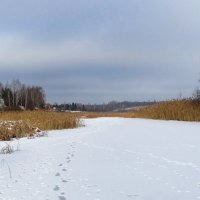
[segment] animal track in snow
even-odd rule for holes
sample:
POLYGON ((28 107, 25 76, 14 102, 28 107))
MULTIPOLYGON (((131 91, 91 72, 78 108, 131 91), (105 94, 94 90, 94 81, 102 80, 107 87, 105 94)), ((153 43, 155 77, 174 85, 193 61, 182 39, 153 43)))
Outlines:
POLYGON ((53 190, 55 191, 59 191, 60 189, 61 188, 57 185, 56 185, 53 190))
POLYGON ((56 176, 60 176, 60 173, 59 172, 54 175, 56 176))
POLYGON ((66 200, 66 197, 64 196, 58 196, 59 200, 66 200))

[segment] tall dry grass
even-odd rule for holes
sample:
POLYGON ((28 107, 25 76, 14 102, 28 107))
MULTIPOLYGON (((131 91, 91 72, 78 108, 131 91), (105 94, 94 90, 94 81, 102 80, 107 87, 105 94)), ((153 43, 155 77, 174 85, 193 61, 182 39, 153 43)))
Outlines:
POLYGON ((200 121, 200 103, 196 102, 192 100, 186 100, 175 100, 158 103, 144 108, 140 109, 139 110, 134 112, 135 117, 142 118, 160 119, 165 120, 169 120, 188 121, 200 121))
POLYGON ((8 141, 12 138, 18 138, 33 135, 36 127, 44 131, 47 130, 60 129, 75 128, 80 125, 80 118, 86 118, 109 117, 113 117, 136 118, 144 118, 157 119, 168 120, 191 121, 200 121, 200 103, 190 100, 174 100, 170 101, 162 102, 136 110, 125 112, 109 112, 103 113, 95 112, 73 113, 56 112, 42 111, 36 111, 14 112, 0 112, 0 140, 8 141))
POLYGON ((156 119, 169 120, 190 121, 200 121, 200 103, 196 102, 192 100, 188 99, 189 100, 174 100, 163 102, 158 103, 153 105, 141 108, 137 110, 132 110, 125 112, 121 112, 97 113, 91 112, 87 113, 86 111, 82 117, 88 118, 107 117, 113 117, 134 118, 143 118, 156 119))
POLYGON ((80 124, 79 116, 77 114, 73 113, 63 113, 44 111, 26 111, 24 112, 0 112, 0 140, 9 140, 12 138, 18 138, 31 135, 34 134, 35 128, 38 128, 44 131, 47 130, 62 129, 75 128, 79 126, 80 124))

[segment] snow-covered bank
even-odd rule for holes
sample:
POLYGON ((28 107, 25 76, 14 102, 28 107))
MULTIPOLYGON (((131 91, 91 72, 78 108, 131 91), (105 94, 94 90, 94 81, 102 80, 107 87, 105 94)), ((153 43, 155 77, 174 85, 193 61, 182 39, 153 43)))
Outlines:
MULTIPOLYGON (((104 118, 97 119, 88 119, 84 121, 86 126, 78 129, 59 131, 49 131, 49 137, 38 138, 31 140, 25 139, 21 139, 20 144, 20 150, 10 155, 0 155, 1 164, 0 169, 0 199, 5 200, 57 200, 123 200, 130 199, 153 200, 187 200, 200 199, 200 123, 195 123, 168 121, 160 121, 136 119, 104 118), (11 171, 9 175, 9 167, 11 171)), ((18 145, 15 141, 13 145, 18 145)))

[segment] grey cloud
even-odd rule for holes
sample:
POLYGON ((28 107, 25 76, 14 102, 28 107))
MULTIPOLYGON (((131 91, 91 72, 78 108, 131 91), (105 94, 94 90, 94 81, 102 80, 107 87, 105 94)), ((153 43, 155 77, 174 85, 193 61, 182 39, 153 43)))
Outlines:
POLYGON ((181 65, 187 69, 186 65, 192 64, 196 71, 196 69, 200 62, 198 52, 193 53, 193 52, 187 49, 183 49, 181 52, 177 49, 166 49, 162 51, 154 48, 145 50, 138 49, 133 47, 132 49, 118 48, 106 48, 106 45, 98 43, 98 41, 84 40, 63 40, 47 42, 40 42, 27 40, 23 38, 1 35, 0 40, 1 45, 0 48, 0 68, 6 67, 11 69, 15 69, 17 67, 25 70, 30 69, 51 68, 51 66, 55 67, 55 65, 60 66, 64 65, 69 68, 78 64, 82 64, 84 67, 85 63, 89 64, 93 63, 107 65, 115 65, 116 68, 119 65, 124 67, 139 64, 145 64, 147 69, 150 66, 160 64, 159 68, 164 68, 167 63, 169 67, 174 67, 174 65, 181 65))
POLYGON ((164 98, 176 97, 181 89, 185 96, 189 96, 197 84, 200 61, 199 55, 200 47, 200 42, 199 38, 200 30, 199 24, 200 20, 199 8, 200 2, 196 0, 167 0, 163 1, 157 0, 129 0, 125 1, 119 0, 86 0, 82 1, 62 0, 18 0, 14 1, 8 0, 2 0, 0 10, 0 79, 5 82, 14 78, 18 78, 30 84, 39 84, 45 87, 49 101, 68 101, 98 102, 116 99, 126 100, 164 98))
MULTIPOLYGON (((38 84, 43 86, 47 93, 47 99, 51 102, 64 102, 77 101, 86 103, 91 102, 105 102, 113 100, 146 100, 163 99, 173 97, 173 98, 177 97, 181 89, 185 96, 191 95, 193 89, 196 83, 196 77, 188 77, 187 73, 180 72, 175 70, 170 72, 165 72, 157 66, 154 71, 152 67, 144 69, 144 66, 135 66, 123 68, 123 66, 115 68, 115 66, 94 65, 89 66, 76 66, 70 69, 62 67, 58 68, 59 69, 54 68, 47 70, 31 71, 24 73, 24 71, 16 71, 10 72, 6 75, 13 74, 28 84, 38 84), (176 78, 180 76, 183 77, 176 78)), ((0 75, 5 77, 5 73, 0 75)))

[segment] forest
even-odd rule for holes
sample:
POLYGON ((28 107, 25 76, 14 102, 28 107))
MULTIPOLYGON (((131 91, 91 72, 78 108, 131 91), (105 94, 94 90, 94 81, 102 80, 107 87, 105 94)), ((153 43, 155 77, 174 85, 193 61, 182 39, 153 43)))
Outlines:
POLYGON ((29 86, 23 83, 18 80, 14 80, 5 84, 4 84, 0 82, 0 100, 1 98, 0 105, 1 109, 8 110, 16 110, 21 109, 28 110, 32 110, 36 108, 44 108, 45 104, 45 93, 44 89, 40 86, 29 86))

